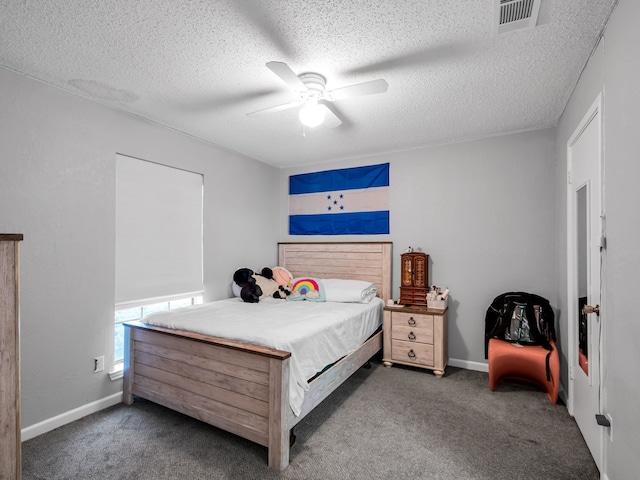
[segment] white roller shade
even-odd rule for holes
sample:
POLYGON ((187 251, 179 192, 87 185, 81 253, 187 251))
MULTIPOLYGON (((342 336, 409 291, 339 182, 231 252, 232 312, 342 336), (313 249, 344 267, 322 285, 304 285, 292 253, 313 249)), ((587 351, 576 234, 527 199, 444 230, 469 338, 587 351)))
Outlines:
POLYGON ((128 304, 150 299, 180 295, 203 291, 202 255, 202 227, 203 181, 202 175, 124 156, 116 155, 116 305, 128 304))

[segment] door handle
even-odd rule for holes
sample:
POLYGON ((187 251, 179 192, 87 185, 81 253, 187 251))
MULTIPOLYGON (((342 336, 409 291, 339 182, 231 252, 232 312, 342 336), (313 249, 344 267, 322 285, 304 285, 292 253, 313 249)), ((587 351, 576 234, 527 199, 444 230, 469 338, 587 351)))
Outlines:
POLYGON ((584 305, 582 310, 584 315, 585 314, 589 314, 594 313, 599 317, 600 313, 600 309, 599 305, 593 306, 588 305, 584 305))

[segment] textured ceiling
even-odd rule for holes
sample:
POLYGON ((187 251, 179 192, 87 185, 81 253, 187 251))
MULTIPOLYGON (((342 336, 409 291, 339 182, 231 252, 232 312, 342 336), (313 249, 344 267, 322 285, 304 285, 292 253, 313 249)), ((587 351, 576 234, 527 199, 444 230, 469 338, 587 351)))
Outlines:
POLYGON ((494 0, 136 0, 0 0, 0 64, 77 94, 148 119, 275 166, 307 164, 471 139, 555 125, 614 5, 616 0, 542 0, 537 28, 493 35, 494 0), (390 84, 387 93, 334 101, 333 106, 344 122, 339 128, 302 129, 295 108, 249 118, 245 114, 297 99, 291 89, 264 65, 270 61, 286 62, 297 74, 313 70, 327 77, 327 90, 380 78, 390 84))

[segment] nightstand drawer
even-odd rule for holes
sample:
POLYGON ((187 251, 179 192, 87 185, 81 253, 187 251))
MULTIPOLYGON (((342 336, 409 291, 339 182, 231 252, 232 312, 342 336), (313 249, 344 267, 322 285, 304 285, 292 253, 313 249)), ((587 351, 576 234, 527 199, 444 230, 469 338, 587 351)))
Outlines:
POLYGON ((433 315, 418 314, 393 311, 392 314, 392 329, 394 329, 398 326, 404 326, 422 328, 427 328, 433 330, 433 315))
POLYGON ((413 342, 433 344, 433 325, 428 325, 421 327, 412 327, 402 324, 392 326, 392 339, 413 342))
POLYGON ((434 366, 433 345, 399 340, 391 340, 391 359, 397 361, 407 363, 413 363, 421 365, 430 366, 434 366))

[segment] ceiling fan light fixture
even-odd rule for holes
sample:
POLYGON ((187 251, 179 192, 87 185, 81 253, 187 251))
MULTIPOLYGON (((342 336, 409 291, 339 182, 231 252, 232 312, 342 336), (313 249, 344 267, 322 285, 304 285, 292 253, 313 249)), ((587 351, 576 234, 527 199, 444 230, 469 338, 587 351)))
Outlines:
POLYGON ((306 127, 312 128, 323 124, 328 128, 336 128, 344 123, 339 115, 334 109, 329 107, 329 102, 361 96, 387 92, 388 83, 382 79, 368 81, 343 87, 330 91, 326 91, 326 80, 324 76, 314 72, 306 72, 298 75, 284 62, 270 61, 266 65, 269 69, 293 90, 298 97, 296 101, 259 110, 247 114, 247 116, 255 116, 288 109, 300 107, 299 116, 301 123, 306 127))
POLYGON ((299 113, 299 117, 302 124, 308 127, 312 128, 318 126, 324 122, 325 116, 325 112, 323 108, 314 100, 308 100, 305 104, 301 109, 299 113))

